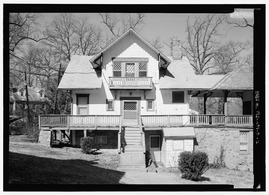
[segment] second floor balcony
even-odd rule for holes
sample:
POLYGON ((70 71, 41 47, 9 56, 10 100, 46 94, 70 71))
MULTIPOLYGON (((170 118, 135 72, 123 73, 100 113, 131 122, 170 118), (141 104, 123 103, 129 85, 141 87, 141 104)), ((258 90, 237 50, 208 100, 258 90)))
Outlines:
POLYGON ((109 85, 110 89, 152 89, 152 77, 110 77, 109 80, 109 85))

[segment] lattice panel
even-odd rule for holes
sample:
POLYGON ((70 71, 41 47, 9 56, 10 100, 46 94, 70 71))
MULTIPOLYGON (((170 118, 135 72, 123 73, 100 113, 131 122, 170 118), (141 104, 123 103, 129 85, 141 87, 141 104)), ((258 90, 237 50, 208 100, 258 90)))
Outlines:
POLYGON ((124 105, 124 110, 136 110, 136 102, 125 102, 124 105))
POLYGON ((147 68, 147 63, 145 62, 140 62, 139 65, 139 70, 145 70, 146 72, 147 68))
POLYGON ((121 71, 121 63, 119 62, 114 62, 113 66, 113 70, 116 71, 121 71))
POLYGON ((113 110, 113 102, 112 101, 108 101, 108 110, 113 110))
POLYGON ((133 64, 126 64, 126 73, 134 73, 135 71, 135 65, 133 64))

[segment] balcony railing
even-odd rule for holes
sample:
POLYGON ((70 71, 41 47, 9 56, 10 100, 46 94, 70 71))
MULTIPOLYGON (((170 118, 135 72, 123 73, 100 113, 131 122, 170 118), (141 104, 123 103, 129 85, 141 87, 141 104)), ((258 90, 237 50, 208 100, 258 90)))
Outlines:
POLYGON ((150 77, 110 77, 109 79, 109 83, 110 89, 152 89, 152 78, 150 77))
MULTIPOLYGON (((142 115, 141 118, 142 125, 146 128, 151 127, 153 128, 158 127, 188 126, 218 126, 241 127, 245 127, 249 128, 253 126, 253 122, 252 115, 239 115, 235 116, 213 115, 142 115)), ((86 128, 109 127, 114 127, 118 128, 123 124, 121 115, 40 115, 40 127, 51 127, 80 128, 86 128)))

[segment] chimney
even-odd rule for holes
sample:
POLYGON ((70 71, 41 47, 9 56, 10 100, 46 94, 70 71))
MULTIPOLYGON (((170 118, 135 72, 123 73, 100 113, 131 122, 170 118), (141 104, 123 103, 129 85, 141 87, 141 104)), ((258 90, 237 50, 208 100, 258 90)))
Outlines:
POLYGON ((171 50, 173 60, 181 60, 183 55, 182 54, 182 50, 180 42, 180 40, 176 38, 175 37, 172 41, 172 43, 171 47, 172 51, 171 50))

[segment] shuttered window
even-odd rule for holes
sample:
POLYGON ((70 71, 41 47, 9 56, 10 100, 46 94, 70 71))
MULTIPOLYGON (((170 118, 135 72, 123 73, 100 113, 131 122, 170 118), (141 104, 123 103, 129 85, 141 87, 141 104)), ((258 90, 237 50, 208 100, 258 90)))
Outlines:
POLYGON ((173 91, 172 94, 172 103, 184 103, 184 91, 173 91))
POLYGON ((147 77, 147 62, 139 62, 139 77, 147 77))
POLYGON ((248 136, 249 132, 247 131, 240 131, 240 151, 246 151, 247 153, 248 149, 248 136))
POLYGON ((122 76, 121 72, 122 74, 122 69, 121 62, 114 62, 113 67, 113 77, 121 77, 122 76))
POLYGON ((154 100, 150 99, 148 100, 147 101, 147 110, 152 111, 150 110, 154 110, 153 104, 154 100))
POLYGON ((115 102, 106 100, 107 110, 108 111, 113 111, 114 109, 114 103, 115 102))

